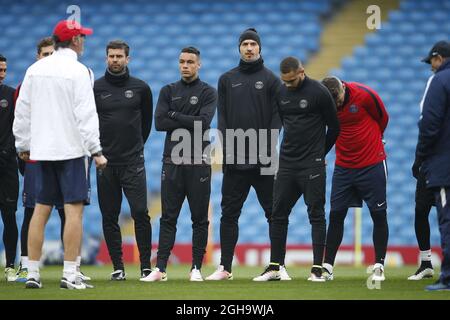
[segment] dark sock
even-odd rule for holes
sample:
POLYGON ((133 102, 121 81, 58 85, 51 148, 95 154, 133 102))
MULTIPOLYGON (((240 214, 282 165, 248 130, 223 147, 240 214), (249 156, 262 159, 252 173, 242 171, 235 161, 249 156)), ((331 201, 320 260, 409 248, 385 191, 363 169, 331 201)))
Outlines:
POLYGON ((430 268, 432 269, 433 267, 431 261, 421 261, 420 269, 421 267, 421 269, 430 268))
POLYGON ((312 234, 313 260, 313 265, 322 265, 324 257, 324 253, 326 241, 326 221, 323 213, 322 216, 310 217, 310 222, 312 226, 312 234))
POLYGON ((287 238, 288 224, 288 218, 287 217, 280 219, 270 222, 269 228, 269 232, 271 243, 271 254, 270 261, 280 264, 283 256, 284 256, 287 238))
POLYGON ((276 263, 270 263, 266 270, 269 271, 273 271, 271 270, 278 271, 279 271, 280 267, 280 264, 276 263))
POLYGON ((375 252, 376 263, 384 264, 387 248, 389 232, 387 220, 387 214, 386 210, 382 210, 378 211, 371 211, 370 213, 374 224, 373 233, 373 240, 375 252))
POLYGON ((344 223, 347 212, 347 209, 337 211, 330 211, 329 224, 326 239, 326 249, 325 258, 324 262, 329 264, 334 265, 336 255, 343 238, 344 227, 344 223))
POLYGON ((419 205, 418 206, 416 202, 415 215, 415 222, 414 224, 415 228, 415 232, 419 247, 420 251, 425 251, 430 250, 430 230, 429 217, 429 213, 431 209, 431 206, 427 206, 419 205))
POLYGON ((6 258, 6 266, 4 267, 9 267, 14 268, 14 266, 16 255, 17 246, 18 238, 18 231, 16 219, 15 210, 7 209, 2 209, 1 214, 4 226, 3 235, 3 240, 5 248, 6 258))
POLYGON ((21 256, 28 256, 28 249, 27 245, 28 233, 30 223, 34 210, 34 208, 25 208, 24 210, 24 214, 23 221, 21 229, 21 256))

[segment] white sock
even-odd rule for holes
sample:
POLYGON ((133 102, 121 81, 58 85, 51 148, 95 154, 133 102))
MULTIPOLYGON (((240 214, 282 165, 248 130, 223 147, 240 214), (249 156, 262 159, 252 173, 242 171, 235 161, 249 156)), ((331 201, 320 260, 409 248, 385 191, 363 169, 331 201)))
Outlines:
POLYGON ((384 271, 384 265, 380 263, 376 263, 373 268, 374 270, 378 268, 382 268, 380 269, 384 271))
POLYGON ((28 260, 28 274, 27 279, 31 279, 32 278, 36 280, 38 280, 40 279, 39 268, 39 261, 28 260))
POLYGON ((327 263, 323 263, 322 267, 323 265, 323 269, 324 267, 331 275, 333 272, 333 267, 332 265, 327 263))
POLYGON ((75 279, 73 279, 76 274, 77 261, 64 261, 63 277, 67 279, 68 281, 72 281, 75 279))
POLYGON ((28 257, 29 256, 22 256, 21 259, 21 263, 22 269, 28 269, 29 262, 28 257))
POLYGON ((423 261, 431 261, 431 248, 430 250, 422 251, 420 251, 420 260, 423 261))
POLYGON ((80 272, 81 260, 81 256, 77 256, 76 261, 76 271, 79 272, 80 272))

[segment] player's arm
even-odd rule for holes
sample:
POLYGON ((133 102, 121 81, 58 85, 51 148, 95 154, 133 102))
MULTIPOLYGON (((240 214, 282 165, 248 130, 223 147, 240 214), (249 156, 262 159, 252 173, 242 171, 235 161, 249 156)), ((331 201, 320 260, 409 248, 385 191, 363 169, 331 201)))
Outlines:
POLYGON ((328 90, 324 88, 322 91, 321 100, 322 111, 322 115, 325 121, 326 127, 327 125, 327 130, 325 142, 325 155, 327 155, 334 145, 338 137, 340 130, 340 126, 337 114, 337 110, 335 102, 328 90))
POLYGON ((275 76, 275 78, 272 85, 270 89, 270 102, 272 109, 272 114, 271 129, 281 129, 282 125, 282 124, 279 112, 278 101, 280 90, 280 89, 282 85, 281 81, 277 78, 275 76))
POLYGON ((150 87, 146 84, 143 89, 141 103, 141 111, 142 131, 143 143, 145 144, 149 136, 151 131, 153 112, 153 102, 152 93, 150 87))
POLYGON ((194 129, 195 122, 201 122, 203 129, 208 128, 210 125, 215 113, 217 101, 217 94, 215 88, 208 88, 205 93, 205 97, 204 97, 202 102, 203 104, 199 112, 199 116, 188 115, 173 111, 173 113, 169 112, 170 116, 181 124, 185 128, 190 129, 194 129))
POLYGON ((176 120, 170 119, 168 113, 170 110, 170 101, 169 88, 170 87, 166 86, 161 89, 160 94, 158 98, 157 106, 155 112, 155 127, 157 131, 165 131, 169 132, 174 130, 180 127, 180 125, 176 120))
POLYGON ((226 113, 227 97, 226 78, 222 75, 219 80, 218 85, 218 100, 217 104, 218 116, 218 129, 221 134, 219 136, 223 154, 223 169, 224 171, 226 160, 226 144, 225 146, 226 139, 226 135, 225 137, 227 125, 226 120, 226 113))
POLYGON ((377 122, 380 128, 381 134, 383 135, 389 121, 389 117, 383 102, 377 93, 369 88, 365 87, 359 87, 366 92, 366 96, 364 106, 369 115, 377 122))
POLYGON ((89 74, 85 72, 81 72, 74 77, 74 93, 75 91, 74 107, 73 111, 77 126, 86 148, 91 154, 96 154, 102 150, 100 143, 99 122, 98 113, 97 115, 94 92, 89 74))
POLYGON ((445 115, 447 111, 446 94, 444 86, 440 80, 434 77, 425 98, 421 118, 419 122, 419 135, 416 153, 416 158, 425 159, 430 153, 438 137, 439 137, 445 115))
POLYGON ((15 105, 13 125, 13 133, 15 137, 15 143, 16 149, 19 154, 28 152, 29 154, 30 148, 31 122, 30 123, 31 113, 31 104, 30 93, 31 81, 29 77, 27 73, 21 86, 20 95, 19 95, 17 89, 17 99, 15 105))
POLYGON ((224 76, 223 76, 219 78, 218 87, 218 100, 217 104, 218 116, 218 128, 220 132, 221 132, 223 136, 225 135, 225 131, 227 127, 226 118, 226 107, 227 101, 226 97, 227 93, 226 84, 226 80, 224 76))

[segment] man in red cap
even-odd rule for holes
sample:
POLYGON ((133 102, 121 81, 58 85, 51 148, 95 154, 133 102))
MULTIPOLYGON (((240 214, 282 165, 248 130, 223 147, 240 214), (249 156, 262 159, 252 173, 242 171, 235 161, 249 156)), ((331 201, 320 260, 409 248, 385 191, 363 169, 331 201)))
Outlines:
POLYGON ((76 268, 82 233, 82 220, 83 204, 88 198, 88 163, 87 156, 92 156, 98 169, 106 167, 107 159, 102 155, 99 134, 99 124, 89 69, 77 61, 77 57, 83 53, 85 36, 92 34, 92 29, 85 28, 73 21, 61 21, 56 26, 53 32, 56 50, 54 54, 36 62, 27 70, 17 102, 13 131, 15 136, 16 149, 21 159, 25 161, 30 159, 38 161, 36 204, 29 228, 28 245, 29 262, 26 288, 41 288, 39 265, 44 237, 44 229, 56 199, 63 198, 66 221, 64 231, 64 269, 60 287, 66 289, 85 289, 86 285, 81 280, 76 268))

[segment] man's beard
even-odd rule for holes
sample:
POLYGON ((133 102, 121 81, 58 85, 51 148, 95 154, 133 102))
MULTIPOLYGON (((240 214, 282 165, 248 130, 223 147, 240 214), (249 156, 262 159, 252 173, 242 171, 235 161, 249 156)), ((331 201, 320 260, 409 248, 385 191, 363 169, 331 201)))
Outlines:
POLYGON ((252 62, 256 61, 260 58, 260 54, 258 54, 249 59, 245 58, 245 55, 243 59, 245 62, 252 62))

